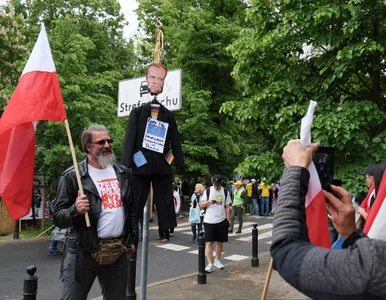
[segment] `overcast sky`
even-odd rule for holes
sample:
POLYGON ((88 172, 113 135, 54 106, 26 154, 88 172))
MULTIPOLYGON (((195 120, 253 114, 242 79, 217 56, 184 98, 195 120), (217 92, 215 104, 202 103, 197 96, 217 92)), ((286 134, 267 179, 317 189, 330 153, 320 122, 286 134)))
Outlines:
MULTIPOLYGON (((124 32, 124 34, 127 39, 133 36, 136 32, 138 26, 138 22, 136 14, 132 11, 135 10, 138 6, 138 4, 136 0, 118 0, 121 6, 122 13, 124 14, 126 19, 129 23, 129 25, 125 27, 124 32)), ((0 0, 0 5, 6 3, 6 0, 0 0)))
POLYGON ((138 24, 137 16, 136 16, 135 12, 133 12, 138 6, 138 4, 136 0, 118 0, 121 5, 121 9, 123 14, 125 15, 126 19, 129 23, 129 24, 124 30, 124 34, 126 38, 128 38, 133 37, 133 36, 136 32, 138 24))

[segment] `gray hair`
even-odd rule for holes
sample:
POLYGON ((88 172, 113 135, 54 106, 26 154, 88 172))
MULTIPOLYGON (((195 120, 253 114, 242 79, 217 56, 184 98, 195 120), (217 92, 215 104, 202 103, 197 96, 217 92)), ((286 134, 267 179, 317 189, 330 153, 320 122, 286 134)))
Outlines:
POLYGON ((87 154, 88 152, 87 148, 88 146, 92 145, 92 133, 95 132, 107 132, 111 137, 110 133, 104 125, 94 124, 90 126, 89 126, 87 130, 83 131, 81 139, 82 147, 83 151, 87 154))

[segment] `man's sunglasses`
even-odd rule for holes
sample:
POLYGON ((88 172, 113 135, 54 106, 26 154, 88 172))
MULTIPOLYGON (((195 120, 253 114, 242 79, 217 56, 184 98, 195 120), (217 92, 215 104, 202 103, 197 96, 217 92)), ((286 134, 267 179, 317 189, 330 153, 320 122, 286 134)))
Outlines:
POLYGON ((103 146, 104 144, 105 146, 106 141, 108 144, 113 144, 113 139, 110 139, 106 140, 101 140, 94 142, 91 143, 96 144, 103 146))

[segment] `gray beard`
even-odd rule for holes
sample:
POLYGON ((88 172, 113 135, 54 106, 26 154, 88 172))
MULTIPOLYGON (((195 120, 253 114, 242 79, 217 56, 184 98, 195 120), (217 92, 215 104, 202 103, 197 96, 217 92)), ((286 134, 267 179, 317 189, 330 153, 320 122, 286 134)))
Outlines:
POLYGON ((98 158, 98 162, 101 168, 104 169, 112 165, 116 160, 115 154, 114 154, 113 150, 111 150, 111 154, 106 156, 101 153, 98 158))

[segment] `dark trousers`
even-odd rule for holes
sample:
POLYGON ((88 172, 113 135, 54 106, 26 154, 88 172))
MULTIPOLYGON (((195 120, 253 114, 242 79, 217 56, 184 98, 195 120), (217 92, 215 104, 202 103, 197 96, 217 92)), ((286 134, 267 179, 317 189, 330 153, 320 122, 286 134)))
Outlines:
POLYGON ((199 235, 199 234, 202 230, 202 224, 201 222, 199 223, 191 223, 191 228, 193 235, 192 241, 196 241, 198 239, 199 235))
POLYGON ((176 227, 177 225, 176 217, 174 209, 174 203, 172 191, 172 175, 133 175, 132 179, 137 206, 137 216, 139 220, 142 216, 144 207, 148 198, 150 189, 150 183, 152 183, 153 189, 153 197, 156 207, 159 227, 163 230, 176 227))
POLYGON ((164 229, 158 228, 159 235, 162 239, 163 238, 169 239, 170 237, 170 233, 173 233, 173 232, 174 232, 174 227, 172 232, 172 230, 171 229, 169 234, 169 229, 164 229))
POLYGON ((97 277, 102 290, 103 299, 110 300, 122 300, 126 299, 127 273, 128 261, 127 256, 124 252, 119 259, 114 264, 108 265, 99 265, 90 253, 84 253, 82 267, 82 280, 80 283, 75 280, 75 270, 76 252, 69 252, 67 251, 63 260, 61 274, 62 287, 63 287, 61 299, 64 300, 78 300, 87 299, 87 296, 96 278, 97 277))

